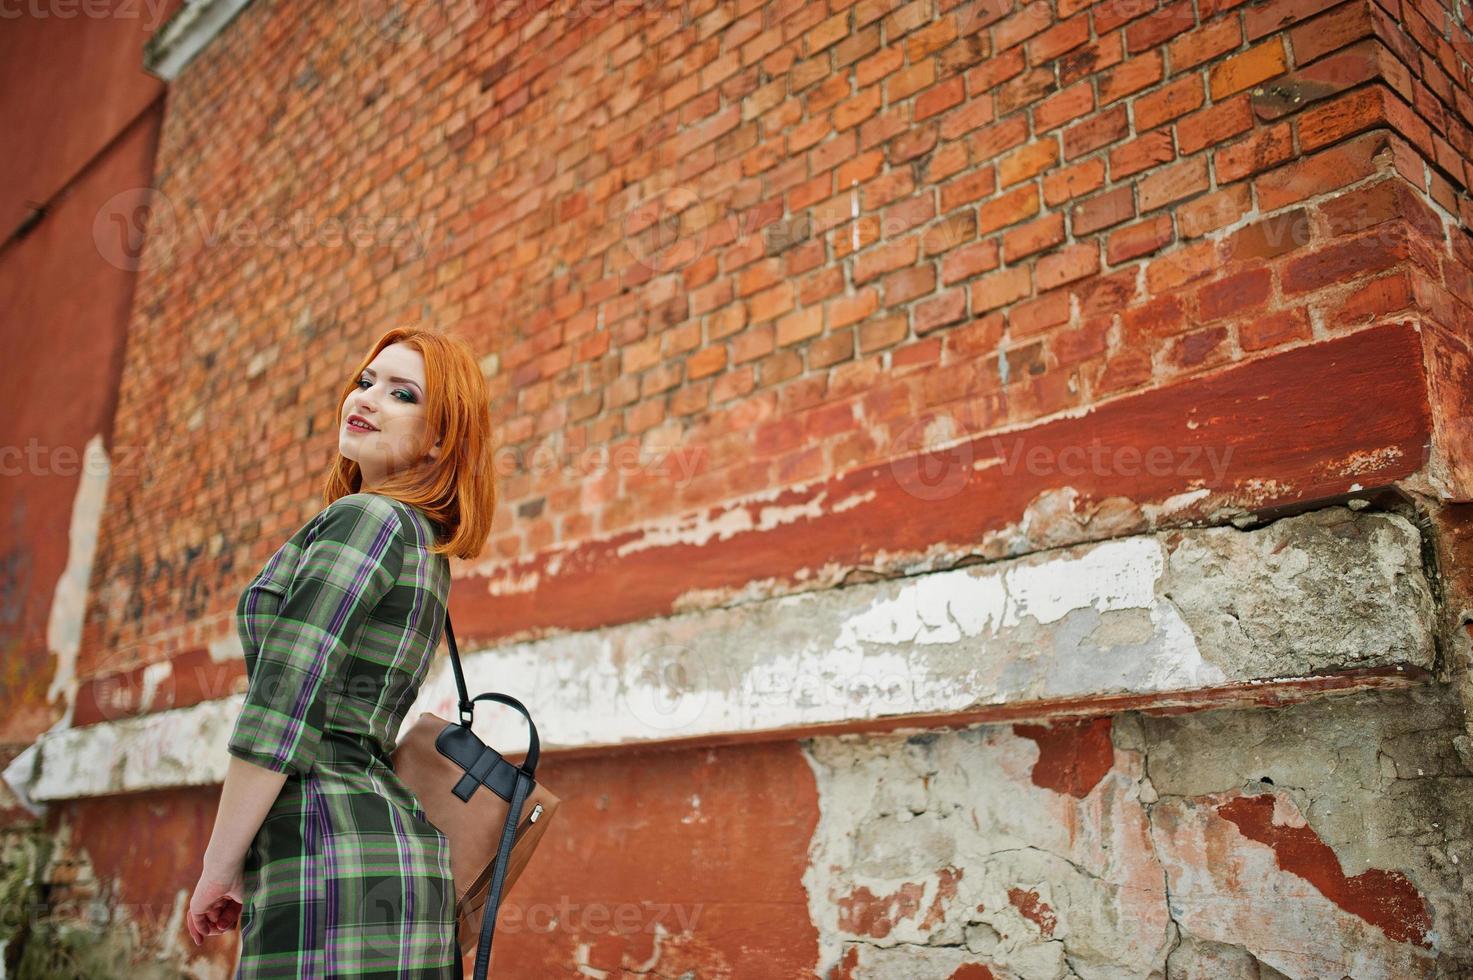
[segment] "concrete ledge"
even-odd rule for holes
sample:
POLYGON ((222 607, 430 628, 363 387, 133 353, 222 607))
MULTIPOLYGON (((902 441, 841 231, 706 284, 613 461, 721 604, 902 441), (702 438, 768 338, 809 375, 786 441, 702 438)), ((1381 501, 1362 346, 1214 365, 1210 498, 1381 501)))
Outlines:
MULTIPOLYGON (((1252 531, 1226 527, 1174 530, 1052 550, 1010 560, 825 591, 802 593, 711 611, 494 647, 463 656, 470 691, 505 691, 529 704, 547 749, 593 751, 640 744, 694 744, 908 723, 920 726, 999 716, 1023 717, 1209 703, 1412 682, 1434 667, 1434 599, 1422 568, 1418 530, 1401 516, 1336 506, 1289 517, 1252 531)), ((50 733, 40 742, 32 799, 46 800, 219 782, 229 761, 223 747, 241 703, 239 695, 186 708, 50 733)), ((482 703, 477 713, 477 733, 509 755, 526 750, 520 715, 482 703)), ((452 718, 456 689, 443 654, 405 723, 426 711, 452 718)))
POLYGON ((251 0, 185 0, 183 5, 149 40, 145 46, 142 66, 151 73, 167 81, 172 81, 193 58, 215 38, 251 0))

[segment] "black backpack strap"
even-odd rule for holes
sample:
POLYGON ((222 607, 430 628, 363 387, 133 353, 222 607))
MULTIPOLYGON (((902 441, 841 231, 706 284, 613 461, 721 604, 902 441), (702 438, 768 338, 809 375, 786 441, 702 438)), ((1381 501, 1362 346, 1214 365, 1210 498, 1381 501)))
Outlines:
MULTIPOLYGON (((530 734, 528 752, 522 765, 516 768, 515 784, 493 867, 492 877, 484 907, 473 980, 485 980, 489 968, 495 923, 516 831, 524 805, 533 787, 540 747, 537 730, 526 707, 514 697, 499 693, 484 693, 473 698, 469 697, 451 622, 447 608, 445 627, 459 698, 460 723, 468 728, 472 725, 475 701, 489 700, 504 704, 519 711, 527 722, 530 734)), ((463 978, 463 965, 458 944, 456 944, 456 978, 463 978)))
POLYGON ((502 890, 519 816, 533 784, 532 779, 518 769, 515 787, 494 865, 493 874, 484 908, 478 949, 474 970, 474 980, 485 980, 489 967, 495 921, 500 902, 502 890))

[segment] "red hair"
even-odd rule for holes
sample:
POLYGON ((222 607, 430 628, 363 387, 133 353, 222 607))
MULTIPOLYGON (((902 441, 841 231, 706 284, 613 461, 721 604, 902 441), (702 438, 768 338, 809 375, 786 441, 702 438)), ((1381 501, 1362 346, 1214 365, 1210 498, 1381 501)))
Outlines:
MULTIPOLYGON (((439 437, 442 447, 439 458, 395 474, 372 490, 422 509, 441 529, 432 551, 471 560, 480 553, 489 535, 497 497, 494 477, 492 427, 488 388, 474 352, 463 340, 432 330, 413 326, 392 328, 382 335, 343 387, 337 403, 341 406, 378 353, 391 344, 402 343, 420 352, 425 362, 426 441, 416 452, 426 453, 439 437)), ((362 475, 358 463, 339 454, 328 472, 323 492, 325 504, 362 489, 362 475)))

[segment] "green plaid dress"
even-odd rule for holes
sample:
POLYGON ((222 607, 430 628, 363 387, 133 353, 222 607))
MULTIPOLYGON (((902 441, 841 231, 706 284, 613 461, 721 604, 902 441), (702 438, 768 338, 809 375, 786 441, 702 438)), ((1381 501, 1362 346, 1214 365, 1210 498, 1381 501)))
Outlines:
POLYGON ((236 614, 249 679, 245 701, 228 743, 228 753, 289 777, 245 856, 240 960, 236 978, 451 977, 458 975, 453 882, 447 841, 389 765, 401 722, 417 694, 443 630, 450 576, 448 558, 429 552, 435 528, 422 511, 382 494, 356 493, 337 499, 296 532, 269 560, 240 596, 236 614))

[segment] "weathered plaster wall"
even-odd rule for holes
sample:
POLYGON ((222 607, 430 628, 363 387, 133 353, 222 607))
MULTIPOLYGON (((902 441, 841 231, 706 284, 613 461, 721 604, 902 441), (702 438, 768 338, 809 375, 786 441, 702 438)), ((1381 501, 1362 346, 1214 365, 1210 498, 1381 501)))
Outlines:
POLYGON ((913 735, 817 738, 804 743, 818 788, 820 818, 805 879, 821 957, 833 977, 1180 977, 1240 980, 1279 976, 1360 980, 1463 976, 1473 969, 1473 912, 1468 903, 1473 846, 1473 776, 1452 747, 1463 717, 1450 691, 1433 688, 1339 696, 1270 711, 1224 709, 1172 716, 1134 713, 1052 725, 995 725, 913 735))

